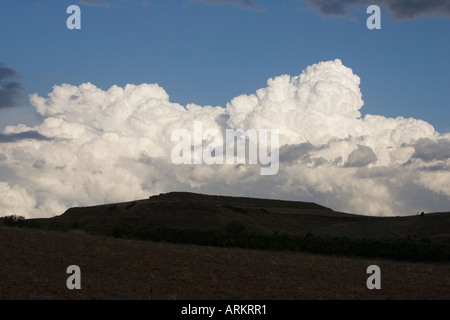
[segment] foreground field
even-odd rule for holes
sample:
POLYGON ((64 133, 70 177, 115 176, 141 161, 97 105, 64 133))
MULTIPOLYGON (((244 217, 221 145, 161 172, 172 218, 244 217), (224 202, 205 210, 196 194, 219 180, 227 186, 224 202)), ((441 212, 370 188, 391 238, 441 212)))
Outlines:
POLYGON ((450 299, 450 265, 399 262, 386 260, 372 260, 315 255, 296 252, 277 252, 219 248, 124 240, 87 235, 79 235, 50 231, 0 227, 0 299, 201 299, 395 299, 450 299), (373 263, 381 268, 381 290, 369 290, 366 286, 366 268, 373 263), (66 270, 69 265, 78 265, 81 269, 82 290, 68 290, 66 286, 67 277, 66 270))

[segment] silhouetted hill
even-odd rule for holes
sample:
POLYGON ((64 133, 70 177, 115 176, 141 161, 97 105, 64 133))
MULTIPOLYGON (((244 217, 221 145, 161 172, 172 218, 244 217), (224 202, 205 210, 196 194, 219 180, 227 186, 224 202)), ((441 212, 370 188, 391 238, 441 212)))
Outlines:
POLYGON ((385 239, 411 239, 429 242, 450 242, 450 213, 432 213, 423 215, 400 217, 374 217, 337 212, 318 204, 305 202, 208 195, 184 192, 172 192, 136 201, 68 209, 64 214, 48 219, 32 219, 28 222, 40 228, 60 230, 77 230, 91 234, 110 235, 117 229, 156 228, 166 228, 188 230, 207 230, 226 231, 229 227, 234 225, 248 232, 260 234, 271 234, 280 233, 294 235, 311 234, 345 238, 378 240, 385 239))

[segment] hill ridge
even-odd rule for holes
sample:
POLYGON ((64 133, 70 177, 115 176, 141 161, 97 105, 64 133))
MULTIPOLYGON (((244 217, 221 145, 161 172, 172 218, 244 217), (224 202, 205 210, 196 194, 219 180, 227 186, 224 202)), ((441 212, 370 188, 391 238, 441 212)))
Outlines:
POLYGON ((186 230, 214 231, 225 232, 231 223, 248 232, 260 234, 283 234, 300 235, 310 233, 324 236, 382 240, 387 239, 404 239, 408 237, 417 240, 450 242, 450 214, 441 213, 402 217, 373 217, 339 212, 317 204, 309 202, 200 194, 196 193, 175 191, 151 196, 147 199, 85 207, 70 208, 60 216, 46 219, 31 219, 34 224, 41 228, 62 230, 79 229, 93 234, 112 235, 117 228, 130 230, 162 228, 186 230))

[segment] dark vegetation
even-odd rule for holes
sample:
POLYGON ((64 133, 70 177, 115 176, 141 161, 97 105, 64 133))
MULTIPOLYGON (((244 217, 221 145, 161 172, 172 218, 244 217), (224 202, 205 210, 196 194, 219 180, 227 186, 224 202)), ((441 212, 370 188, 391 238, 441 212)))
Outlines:
POLYGON ((17 215, 9 215, 11 216, 6 216, 2 218, 3 223, 5 226, 16 227, 22 227, 26 225, 25 218, 25 217, 17 215))
POLYGON ((285 250, 300 251, 319 254, 337 255, 370 258, 384 258, 400 260, 431 262, 450 262, 450 244, 442 243, 431 243, 425 239, 418 241, 410 238, 382 240, 356 239, 315 235, 309 233, 305 235, 294 235, 275 233, 271 235, 253 233, 245 231, 245 227, 237 222, 230 222, 224 231, 212 230, 183 229, 142 227, 136 228, 129 226, 114 228, 110 235, 114 237, 150 241, 162 241, 183 244, 191 244, 222 247, 235 247, 260 250, 285 250))

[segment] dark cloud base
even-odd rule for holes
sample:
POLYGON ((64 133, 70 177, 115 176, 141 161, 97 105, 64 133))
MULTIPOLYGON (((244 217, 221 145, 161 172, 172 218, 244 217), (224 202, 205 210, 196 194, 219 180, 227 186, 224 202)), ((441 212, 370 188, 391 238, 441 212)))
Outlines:
POLYGON ((21 91, 23 88, 21 84, 17 80, 21 77, 15 70, 11 68, 5 67, 3 63, 0 63, 0 109, 10 108, 18 105, 22 97, 21 91))
POLYGON ((428 17, 433 16, 437 16, 450 17, 450 1, 446 0, 305 0, 311 7, 319 10, 323 15, 332 16, 346 16, 351 8, 357 6, 361 6, 378 5, 386 9, 393 14, 396 20, 400 20, 411 19, 422 16, 428 17))
POLYGON ((52 139, 46 137, 35 131, 26 131, 28 132, 24 132, 15 134, 0 134, 0 143, 11 143, 18 142, 22 140, 37 140, 41 141, 52 140, 52 139))

